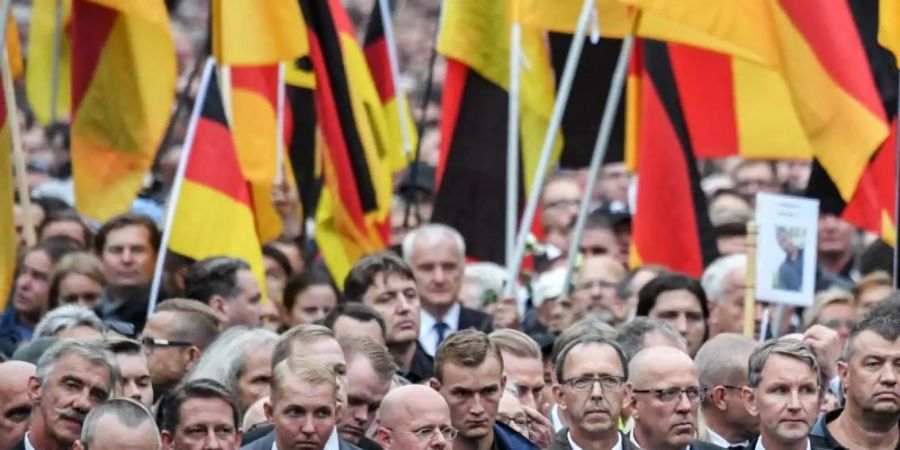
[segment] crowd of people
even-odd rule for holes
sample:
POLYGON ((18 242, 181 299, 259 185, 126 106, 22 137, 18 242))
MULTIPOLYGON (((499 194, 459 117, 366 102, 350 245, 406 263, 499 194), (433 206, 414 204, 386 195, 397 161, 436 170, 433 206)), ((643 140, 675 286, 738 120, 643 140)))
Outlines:
MULTIPOLYGON (((504 295, 504 268, 484 262, 466 264, 466 242, 456 230, 443 224, 424 223, 398 234, 394 248, 358 260, 339 289, 301 239, 282 239, 264 245, 266 283, 260 286, 246 261, 224 256, 194 261, 179 254, 167 254, 160 302, 148 317, 149 287, 159 252, 160 232, 153 219, 134 213, 117 216, 95 230, 74 211, 51 202, 39 222, 37 245, 23 245, 21 262, 0 328, 0 347, 7 362, 0 363, 0 449, 46 450, 122 448, 156 450, 206 449, 572 449, 900 449, 900 297, 892 298, 891 276, 877 271, 853 281, 859 264, 847 276, 822 264, 816 303, 805 310, 787 308, 781 323, 760 327, 772 308, 757 300, 755 337, 742 335, 746 256, 735 234, 721 241, 723 254, 698 280, 654 265, 627 269, 622 214, 603 208, 592 214, 580 246, 583 256, 569 290, 565 285, 563 250, 571 236, 553 226, 575 211, 572 200, 581 194, 577 177, 558 173, 542 191, 542 222, 549 233, 541 256, 517 295, 504 295)), ((822 217, 819 254, 827 252, 829 217, 822 217)))
MULTIPOLYGON (((420 162, 398 180, 391 216, 391 247, 361 258, 339 284, 331 277, 316 247, 311 218, 303 218, 297 192, 282 184, 273 201, 285 227, 282 236, 261 246, 266 279, 258 280, 247 261, 225 256, 198 260, 161 249, 161 224, 177 165, 183 123, 175 123, 173 144, 163 147, 143 192, 128 213, 93 224, 74 210, 67 127, 61 123, 43 129, 24 105, 21 113, 29 194, 18 194, 15 214, 19 260, 0 323, 0 450, 390 449, 521 450, 737 450, 900 449, 900 295, 894 294, 890 246, 828 212, 820 216, 816 252, 815 299, 810 307, 781 307, 755 300, 752 336, 744 335, 747 231, 757 192, 802 194, 810 175, 810 162, 731 159, 699 163, 719 257, 694 278, 655 264, 635 264, 630 233, 636 180, 622 161, 605 161, 593 192, 585 192, 585 171, 553 171, 540 191, 538 228, 521 281, 508 296, 506 267, 487 261, 467 261, 467 240, 452 227, 429 222, 434 208, 438 105, 434 100, 415 113, 425 122, 420 162), (573 225, 583 196, 593 199, 582 236, 573 236, 573 225), (569 283, 565 268, 570 242, 577 240, 580 255, 569 283), (163 257, 160 294, 150 299, 154 268, 163 257)), ((439 1, 409 0, 397 3, 398 41, 407 84, 424 85, 434 37, 429 28, 403 25, 438 19, 439 1)), ((201 1, 178 1, 173 24, 183 89, 188 82, 207 18, 201 1)), ((353 22, 362 30, 373 2, 348 1, 353 22)), ((787 265, 784 285, 796 286, 800 276, 787 265)), ((424 96, 420 85, 409 92, 414 99, 424 96)), ((788 249, 789 260, 799 261, 797 249, 788 249)), ((433 83, 441 85, 440 60, 433 83)))

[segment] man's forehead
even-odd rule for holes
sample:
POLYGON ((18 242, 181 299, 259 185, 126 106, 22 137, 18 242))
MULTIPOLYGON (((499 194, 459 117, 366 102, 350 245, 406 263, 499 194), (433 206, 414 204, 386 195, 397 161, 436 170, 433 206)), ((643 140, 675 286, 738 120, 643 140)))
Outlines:
POLYGON ((393 292, 416 287, 415 281, 402 274, 395 272, 379 272, 374 276, 370 289, 375 289, 379 291, 393 292))
POLYGON ((852 342, 853 350, 857 355, 862 357, 871 356, 894 357, 900 357, 900 336, 894 341, 885 338, 874 331, 870 330, 862 330, 852 342))
POLYGON ((496 357, 488 357, 480 366, 468 367, 464 365, 448 362, 443 365, 442 372, 444 383, 453 387, 459 387, 473 389, 480 389, 498 384, 501 379, 501 370, 499 362, 496 357))

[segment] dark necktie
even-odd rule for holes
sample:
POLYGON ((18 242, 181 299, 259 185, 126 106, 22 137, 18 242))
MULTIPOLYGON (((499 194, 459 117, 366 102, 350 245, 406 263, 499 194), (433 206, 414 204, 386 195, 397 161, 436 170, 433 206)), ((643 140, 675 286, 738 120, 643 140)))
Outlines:
POLYGON ((446 323, 442 322, 438 322, 434 325, 437 335, 435 350, 435 354, 437 352, 437 348, 439 348, 441 344, 445 337, 447 331, 449 327, 446 323))

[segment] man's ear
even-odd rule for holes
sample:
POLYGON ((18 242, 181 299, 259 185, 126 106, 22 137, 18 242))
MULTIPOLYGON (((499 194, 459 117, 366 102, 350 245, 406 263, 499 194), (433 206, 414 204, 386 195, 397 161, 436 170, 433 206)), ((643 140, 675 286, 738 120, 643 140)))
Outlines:
POLYGON ((849 386, 849 376, 848 363, 839 359, 836 364, 837 372, 841 382, 842 386, 849 386))
POLYGON ((503 372, 501 376, 501 382, 500 384, 501 392, 505 391, 508 378, 507 373, 503 372))
POLYGON ((220 323, 226 324, 229 313, 229 308, 228 301, 223 297, 219 295, 213 295, 209 301, 209 305, 220 319, 220 323))
POLYGON ((40 404, 41 396, 42 393, 40 381, 33 375, 29 380, 28 390, 29 398, 33 404, 38 405, 40 404))
POLYGON ((439 392, 442 386, 441 382, 436 379, 436 378, 433 377, 429 379, 428 384, 431 388, 439 392))
POLYGON ((199 360, 202 355, 202 351, 196 345, 191 345, 185 349, 186 359, 184 363, 186 371, 192 370, 199 360))
POLYGON ((741 393, 743 402, 745 407, 750 415, 754 417, 758 417, 758 411, 756 405, 756 400, 755 393, 753 389, 749 387, 743 387, 741 393))
POLYGON ((80 440, 81 439, 77 440, 73 443, 72 450, 85 450, 85 448, 83 444, 82 444, 80 440))
POLYGON ((567 406, 564 399, 562 387, 558 384, 554 384, 551 388, 552 389, 553 397, 560 409, 566 410, 567 406))
POLYGON ((162 445, 163 450, 172 450, 174 442, 174 438, 171 433, 167 430, 161 430, 160 434, 162 445))
POLYGON ((637 407, 636 399, 633 394, 633 386, 631 382, 626 382, 625 389, 628 395, 623 397, 623 410, 625 409, 629 410, 632 418, 636 420, 639 419, 640 413, 637 407))
POLYGON ((386 448, 391 448, 391 432, 383 427, 379 427, 376 432, 375 438, 377 442, 381 447, 386 448))
POLYGON ((269 400, 264 402, 263 407, 266 418, 269 422, 273 421, 274 412, 274 408, 272 407, 271 399, 269 400))
POLYGON ((712 405, 716 408, 723 411, 726 410, 728 405, 725 399, 727 393, 727 389, 723 386, 714 386, 709 392, 709 399, 712 405))

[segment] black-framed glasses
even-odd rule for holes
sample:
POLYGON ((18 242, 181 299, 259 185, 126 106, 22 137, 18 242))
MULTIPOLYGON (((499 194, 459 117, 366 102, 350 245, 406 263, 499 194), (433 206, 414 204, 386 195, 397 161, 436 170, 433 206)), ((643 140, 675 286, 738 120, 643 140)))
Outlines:
POLYGON ((434 426, 430 427, 424 427, 417 430, 395 430, 390 428, 386 428, 390 431, 396 431, 410 433, 416 436, 417 439, 421 442, 430 442, 436 438, 438 434, 441 434, 446 440, 451 441, 458 435, 458 430, 451 426, 441 427, 434 426))
POLYGON ((147 352, 151 351, 156 348, 173 347, 188 347, 193 345, 192 343, 185 341, 180 341, 161 339, 147 337, 143 337, 140 341, 144 347, 147 352))
POLYGON ((706 397, 706 389, 702 387, 690 387, 686 388, 651 389, 634 389, 632 392, 636 394, 654 394, 657 399, 664 403, 672 403, 681 399, 682 394, 686 396, 689 401, 694 404, 700 403, 706 397))
POLYGON ((604 391, 614 391, 620 389, 625 381, 625 377, 611 376, 590 377, 590 376, 572 378, 567 380, 564 380, 563 383, 568 384, 575 390, 584 391, 592 390, 595 383, 599 383, 601 387, 604 391))

